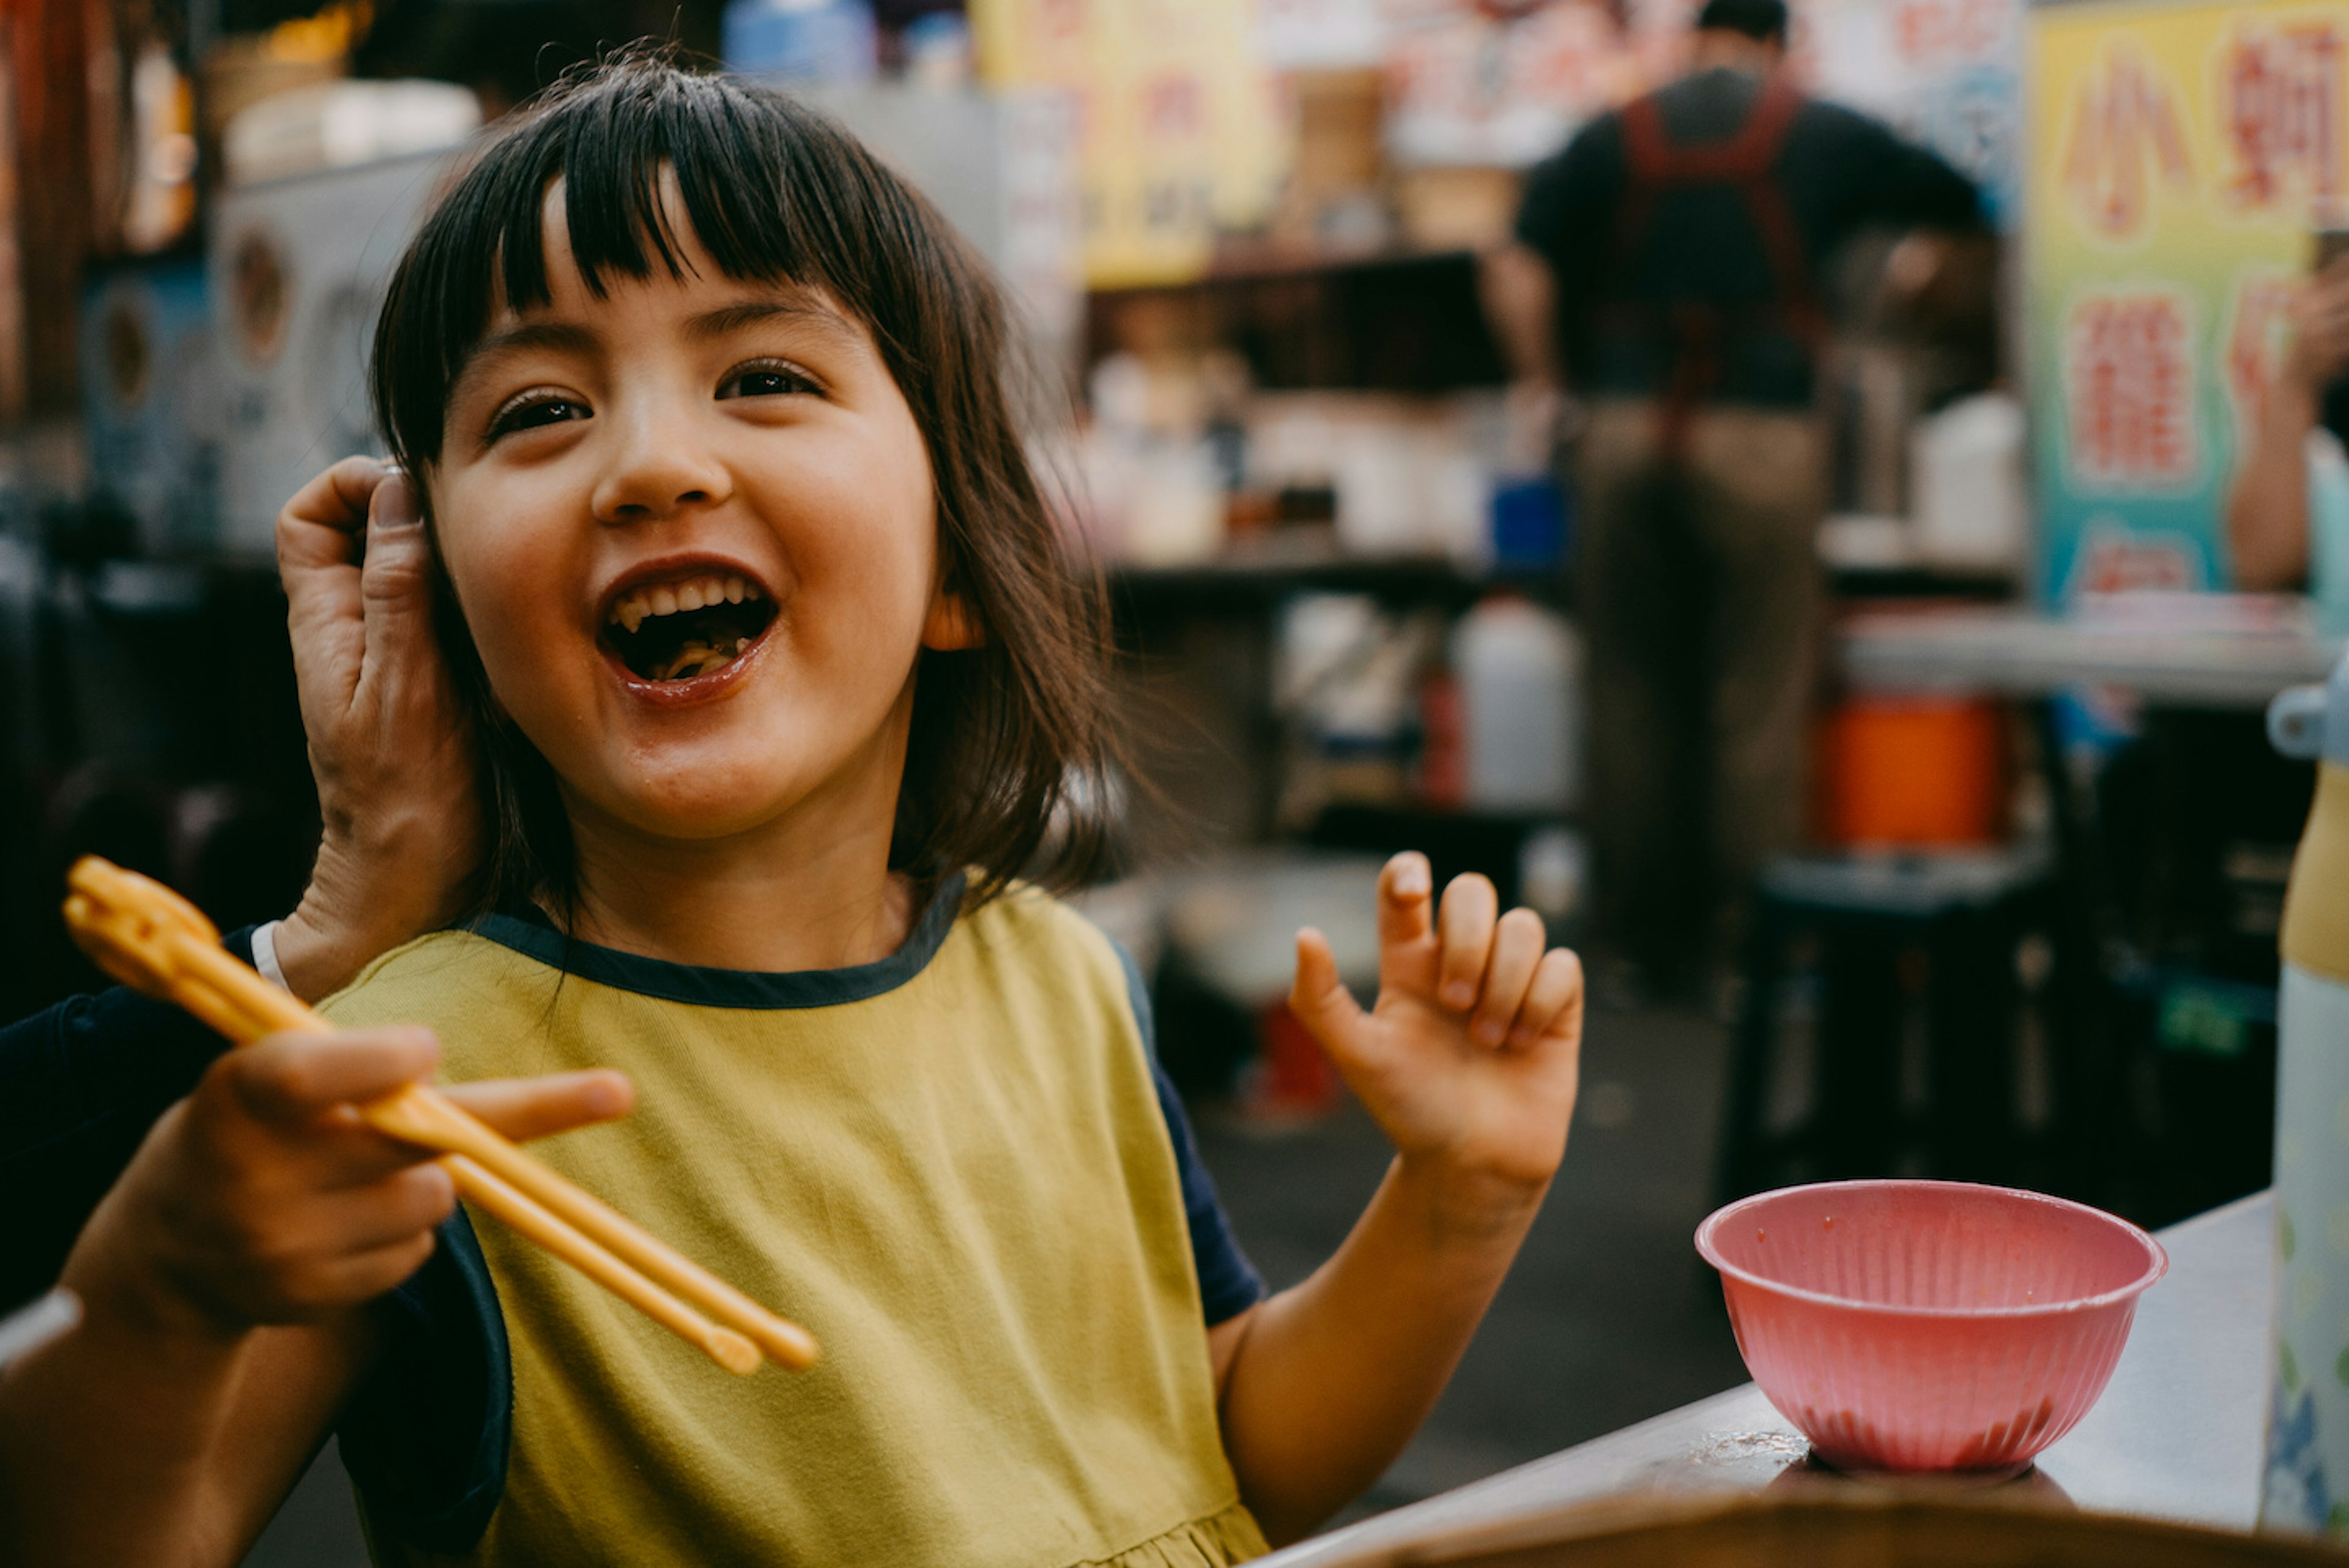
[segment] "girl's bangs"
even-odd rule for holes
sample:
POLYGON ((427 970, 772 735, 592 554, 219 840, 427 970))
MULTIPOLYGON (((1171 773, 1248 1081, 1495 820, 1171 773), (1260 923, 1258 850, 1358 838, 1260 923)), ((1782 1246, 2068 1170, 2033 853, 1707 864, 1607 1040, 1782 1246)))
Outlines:
MULTIPOLYGON (((549 193, 561 182, 569 249, 585 285, 601 297, 616 279, 686 278, 693 270, 687 234, 727 277, 821 288, 885 341, 891 337, 856 279, 869 275, 884 215, 833 144, 843 133, 776 94, 750 95, 723 79, 670 71, 639 77, 626 92, 606 90, 567 99, 559 87, 532 121, 497 140, 460 179, 419 237, 413 257, 412 327, 431 348, 433 396, 452 382, 500 307, 527 310, 551 301, 543 223, 549 193)), ((428 460, 438 455, 440 431, 426 425, 410 387, 384 386, 383 411, 396 443, 428 460)))
POLYGON ((543 206, 556 181, 564 187, 568 243, 585 282, 600 296, 614 275, 640 281, 657 269, 681 279, 692 269, 677 223, 678 215, 723 274, 740 279, 828 285, 838 257, 819 257, 817 240, 827 229, 837 238, 837 223, 806 223, 802 206, 823 206, 823 192, 793 179, 790 157, 745 156, 760 142, 775 143, 772 128, 736 112, 723 86, 701 78, 682 79, 703 92, 661 91, 632 115, 626 100, 595 102, 590 112, 568 119, 502 197, 493 243, 503 298, 519 309, 546 303, 549 296, 543 243, 543 206))

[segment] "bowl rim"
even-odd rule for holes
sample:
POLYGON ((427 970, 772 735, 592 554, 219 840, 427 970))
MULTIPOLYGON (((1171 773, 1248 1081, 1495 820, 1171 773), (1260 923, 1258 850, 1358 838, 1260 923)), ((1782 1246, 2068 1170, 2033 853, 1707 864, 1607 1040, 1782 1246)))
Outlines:
POLYGON ((1700 1224, 1693 1238, 1699 1254, 1723 1275, 1774 1295, 1871 1314, 1910 1319, 2013 1319, 2068 1314, 2097 1310, 2133 1300, 2163 1278, 2171 1265, 2168 1251, 2150 1232, 2117 1216, 2086 1204, 2021 1188, 1937 1179, 1885 1178, 1806 1183, 1753 1194, 1718 1209, 1700 1224), (2129 1283, 2093 1295, 2044 1303, 1997 1307, 1925 1306, 1877 1303, 1807 1289, 1768 1278, 1725 1259, 1715 1240, 1716 1233, 1761 1203, 1801 1191, 1855 1189, 1953 1189, 2066 1210, 2116 1229, 2143 1245, 2151 1260, 2146 1272, 2129 1283))

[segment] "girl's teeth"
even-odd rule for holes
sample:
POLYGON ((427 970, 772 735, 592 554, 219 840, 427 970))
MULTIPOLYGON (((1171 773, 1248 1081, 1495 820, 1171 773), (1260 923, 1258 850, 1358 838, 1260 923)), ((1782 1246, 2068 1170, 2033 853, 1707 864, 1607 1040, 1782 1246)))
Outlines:
POLYGON ((758 586, 737 575, 690 580, 680 584, 661 585, 632 591, 614 606, 608 620, 633 634, 649 618, 716 606, 721 603, 735 604, 759 600, 763 597, 758 586))

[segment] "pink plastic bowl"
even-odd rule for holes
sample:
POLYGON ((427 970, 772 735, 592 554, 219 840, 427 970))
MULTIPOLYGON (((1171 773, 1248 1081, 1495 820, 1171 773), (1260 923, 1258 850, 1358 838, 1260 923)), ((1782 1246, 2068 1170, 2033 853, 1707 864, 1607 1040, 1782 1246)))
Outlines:
POLYGON ((2128 1334, 2137 1297, 2168 1272, 2167 1252, 2142 1229, 2088 1207, 2024 1190, 1959 1183, 1885 1179, 1818 1184, 1760 1194, 1719 1210, 1698 1228, 1696 1249, 1720 1273, 1741 1354, 1762 1391, 1830 1465, 1855 1470, 2017 1472, 2076 1424, 2103 1392, 2128 1334))

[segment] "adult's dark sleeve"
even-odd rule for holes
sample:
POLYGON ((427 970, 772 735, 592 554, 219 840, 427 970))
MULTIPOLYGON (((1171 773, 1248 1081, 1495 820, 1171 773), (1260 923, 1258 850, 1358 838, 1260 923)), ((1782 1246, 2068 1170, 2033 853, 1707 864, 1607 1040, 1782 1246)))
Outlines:
MULTIPOLYGON (((0 1308, 48 1290, 88 1218, 119 1176, 157 1117, 191 1089, 226 1042, 183 1012, 120 987, 92 996, 76 996, 0 1031, 0 1189, 8 1198, 0 1207, 0 1308)), ((239 958, 250 962, 252 929, 232 932, 224 945, 239 958)))
POLYGON ((1832 106, 1820 106, 1826 110, 1834 149, 1826 161, 1837 166, 1852 204, 1844 215, 1846 229, 1876 226, 1965 231, 1984 227, 1985 216, 1981 193, 1972 182, 1932 151, 1908 140, 1873 118, 1832 106))
POLYGON ((1579 379, 1588 369, 1591 309, 1602 295, 1609 272, 1617 263, 1619 213, 1627 176, 1620 116, 1610 112, 1587 124, 1561 151, 1530 171, 1514 226, 1515 238, 1547 262, 1556 287, 1556 330, 1562 368, 1570 379, 1579 379))
POLYGON ((1612 240, 1613 213, 1626 178, 1619 116, 1610 113, 1589 122, 1560 151, 1528 172, 1514 226, 1515 237, 1551 261, 1553 267, 1571 266, 1577 257, 1599 254, 1612 240))

